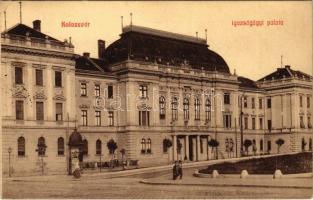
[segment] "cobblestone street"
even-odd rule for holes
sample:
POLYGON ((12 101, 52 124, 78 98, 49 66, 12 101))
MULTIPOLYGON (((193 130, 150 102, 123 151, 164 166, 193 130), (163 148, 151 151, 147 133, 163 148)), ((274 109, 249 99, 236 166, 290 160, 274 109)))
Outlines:
MULTIPOLYGON (((16 181, 12 180, 3 183, 3 197, 6 198, 88 198, 105 198, 109 199, 116 198, 189 198, 193 199, 200 198, 280 198, 310 198, 312 194, 312 189, 278 188, 246 187, 215 186, 169 185, 151 185, 140 183, 138 182, 143 179, 148 179, 156 176, 161 179, 169 179, 170 174, 163 174, 168 172, 164 172, 157 174, 153 174, 149 173, 122 178, 102 179, 104 178, 83 176, 80 180, 71 179, 63 180, 49 179, 31 181, 23 180, 16 181)), ((186 169, 185 171, 184 180, 191 180, 194 169, 186 169)))

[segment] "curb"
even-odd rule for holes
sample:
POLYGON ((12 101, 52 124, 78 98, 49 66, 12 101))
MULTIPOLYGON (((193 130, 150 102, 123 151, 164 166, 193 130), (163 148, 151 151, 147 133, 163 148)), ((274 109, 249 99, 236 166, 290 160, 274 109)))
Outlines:
POLYGON ((287 186, 269 185, 249 185, 231 184, 214 184, 196 183, 179 183, 161 182, 151 182, 147 180, 141 180, 140 183, 152 185, 174 185, 191 186, 205 186, 222 187, 254 187, 271 188, 285 188, 302 189, 312 189, 312 185, 311 187, 307 186, 287 186))

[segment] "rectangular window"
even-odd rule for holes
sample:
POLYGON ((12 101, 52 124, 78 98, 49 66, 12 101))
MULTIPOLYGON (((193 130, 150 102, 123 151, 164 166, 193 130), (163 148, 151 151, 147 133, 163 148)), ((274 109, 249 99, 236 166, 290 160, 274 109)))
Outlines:
POLYGON ((244 96, 244 108, 247 108, 248 106, 248 102, 246 101, 248 101, 246 96, 245 98, 244 96))
POLYGON ((87 84, 85 83, 81 83, 81 96, 87 96, 87 84))
POLYGON ((148 111, 139 111, 139 125, 142 126, 149 126, 150 124, 150 112, 148 111))
POLYGON ((252 105, 252 109, 255 109, 255 98, 252 98, 251 101, 252 105))
POLYGON ((224 104, 230 104, 230 94, 228 93, 224 93, 224 104))
POLYGON ((263 99, 261 98, 259 98, 259 109, 262 109, 263 107, 263 99))
POLYGON ((109 111, 108 113, 109 119, 109 126, 114 126, 114 112, 113 111, 109 111))
POLYGON ((95 111, 95 125, 97 126, 101 126, 101 111, 95 111))
POLYGON ((62 121, 63 119, 63 107, 62 103, 56 103, 56 121, 62 121))
POLYGON ((100 85, 95 85, 95 95, 96 97, 100 97, 100 85))
POLYGON ((310 108, 310 97, 307 97, 307 108, 310 108))
POLYGON ((263 127, 263 118, 259 118, 259 129, 261 129, 262 131, 263 127))
POLYGON ((248 117, 244 117, 244 129, 248 129, 248 117))
POLYGON ((62 72, 60 71, 55 71, 55 87, 62 87, 62 72))
POLYGON ((44 120, 44 103, 42 102, 36 102, 36 120, 44 120))
POLYGON ((303 96, 302 98, 301 94, 299 98, 301 99, 299 99, 300 103, 300 107, 303 107, 303 96))
POLYGON ((268 98, 267 101, 267 108, 271 108, 271 98, 268 98))
POLYGON ((272 127, 272 121, 270 120, 268 120, 268 130, 271 131, 272 127))
POLYGON ((113 87, 114 86, 110 85, 108 87, 108 99, 112 99, 113 97, 113 87))
POLYGON ((36 85, 39 86, 43 86, 43 70, 39 69, 37 69, 35 70, 36 76, 36 85))
POLYGON ((231 115, 227 115, 229 114, 223 116, 224 126, 226 128, 231 128, 231 115))
POLYGON ((23 120, 24 118, 24 108, 23 101, 18 101, 20 100, 16 101, 16 120, 23 120))
POLYGON ((300 128, 305 128, 304 121, 304 120, 303 116, 300 116, 300 128))
POLYGON ((23 71, 22 67, 15 67, 15 84, 23 84, 23 71))
POLYGON ((87 126, 88 124, 87 110, 81 110, 81 114, 82 126, 87 126))
POLYGON ((252 118, 252 129, 255 130, 255 118, 252 118))
POLYGON ((147 86, 145 85, 140 85, 139 87, 140 93, 140 97, 145 98, 147 98, 147 86))

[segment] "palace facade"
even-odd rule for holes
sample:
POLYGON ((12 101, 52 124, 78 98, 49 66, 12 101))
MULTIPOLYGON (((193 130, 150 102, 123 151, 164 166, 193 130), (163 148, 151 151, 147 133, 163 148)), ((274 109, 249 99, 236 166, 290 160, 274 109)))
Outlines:
POLYGON ((286 66, 278 68, 272 73, 256 81, 231 73, 227 64, 222 57, 210 49, 204 39, 137 26, 127 26, 123 28, 120 38, 107 47, 104 40, 98 40, 98 58, 92 58, 88 52, 81 55, 74 54, 74 47, 70 40, 60 41, 41 32, 40 20, 35 20, 32 28, 20 23, 1 34, 2 120, 2 138, 3 174, 8 175, 68 173, 69 167, 69 144, 80 143, 81 163, 95 163, 112 159, 106 143, 113 138, 118 147, 114 154, 115 159, 122 160, 121 149, 125 150, 124 160, 138 161, 139 166, 148 166, 165 165, 179 159, 188 162, 238 157, 243 154, 252 155, 312 151, 312 76, 286 66), (214 149, 208 143, 214 139, 220 144, 214 149), (284 143, 279 149, 276 143, 277 139, 282 139, 284 143), (44 147, 46 151, 40 151, 39 147, 44 147))

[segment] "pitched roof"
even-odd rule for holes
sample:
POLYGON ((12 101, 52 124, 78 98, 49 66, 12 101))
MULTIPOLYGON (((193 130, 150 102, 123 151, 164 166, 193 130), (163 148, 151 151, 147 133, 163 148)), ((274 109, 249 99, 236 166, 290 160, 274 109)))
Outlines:
POLYGON ((109 69, 106 61, 101 59, 93 58, 88 57, 84 56, 77 55, 77 57, 75 60, 75 68, 77 69, 89 71, 102 72, 109 72, 109 69))
POLYGON ((259 88, 256 83, 256 82, 252 80, 245 77, 240 76, 239 75, 238 80, 240 83, 239 82, 239 87, 248 88, 255 89, 259 89, 259 88))
POLYGON ((63 42, 45 34, 34 29, 26 25, 22 24, 18 24, 16 25, 4 32, 3 33, 3 34, 7 34, 12 35, 26 37, 28 33, 28 37, 33 38, 39 39, 43 39, 43 40, 47 39, 51 41, 63 43, 63 42))
POLYGON ((275 80, 283 79, 284 78, 299 77, 303 77, 310 80, 313 77, 305 73, 298 70, 295 70, 291 69, 291 67, 287 65, 283 68, 276 68, 278 69, 274 72, 258 80, 259 81, 275 80))
POLYGON ((136 26, 132 28, 124 28, 121 38, 110 45, 105 51, 105 56, 108 60, 109 63, 114 63, 126 60, 127 59, 142 61, 167 65, 178 66, 186 65, 187 64, 193 68, 229 73, 229 69, 224 59, 220 55, 209 49, 205 42, 199 39, 189 36, 151 29, 148 28, 136 26))

